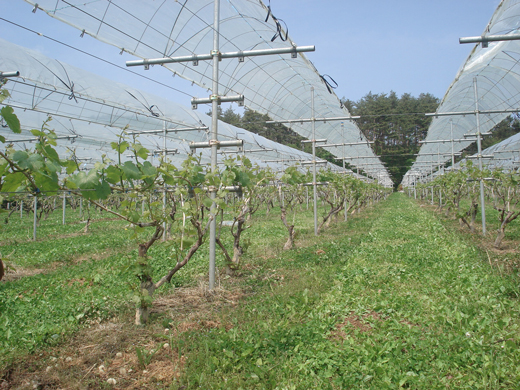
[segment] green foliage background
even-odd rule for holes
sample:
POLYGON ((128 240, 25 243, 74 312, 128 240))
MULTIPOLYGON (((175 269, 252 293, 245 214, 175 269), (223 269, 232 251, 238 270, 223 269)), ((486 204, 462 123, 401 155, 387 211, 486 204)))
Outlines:
MULTIPOLYGON (((428 93, 421 93, 417 98, 408 93, 399 96, 394 92, 375 94, 370 92, 358 101, 354 101, 343 98, 342 102, 352 115, 361 117, 356 123, 364 134, 369 140, 374 141, 373 149, 387 167, 396 188, 401 181, 403 177, 412 165, 421 146, 419 142, 425 139, 432 119, 423 113, 435 112, 440 102, 438 98, 428 93)), ((219 112, 219 119, 230 124, 250 131, 282 144, 297 148, 301 147, 300 141, 306 139, 284 125, 264 124, 272 118, 268 116, 246 108, 243 115, 229 108, 219 112)), ((519 118, 515 115, 502 120, 492 131, 493 135, 485 139, 483 143, 483 148, 489 147, 519 132, 520 124, 519 118)), ((317 156, 337 165, 340 165, 328 151, 324 149, 317 148, 317 156)), ((476 153, 476 143, 466 149, 463 155, 476 153)), ((305 151, 311 153, 310 145, 307 145, 305 151)))

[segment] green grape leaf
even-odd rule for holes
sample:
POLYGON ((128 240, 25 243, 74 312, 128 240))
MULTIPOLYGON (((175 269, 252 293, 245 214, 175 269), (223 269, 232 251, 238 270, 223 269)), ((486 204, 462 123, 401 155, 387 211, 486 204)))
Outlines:
POLYGON ((69 175, 75 172, 77 168, 77 163, 72 160, 64 160, 66 161, 61 161, 61 165, 66 168, 66 173, 69 175))
POLYGON ((18 134, 21 133, 21 127, 20 122, 18 118, 14 113, 14 112, 13 108, 9 106, 5 106, 0 110, 0 114, 4 119, 6 123, 13 132, 18 134))
POLYGON ((136 155, 144 160, 146 160, 147 159, 149 154, 149 150, 139 144, 133 144, 133 145, 136 155))
POLYGON ((45 132, 41 131, 42 130, 33 129, 29 131, 34 135, 34 136, 39 137, 45 136, 45 132))
POLYGON ((212 206, 213 202, 210 198, 206 197, 203 199, 203 203, 206 207, 210 208, 212 206))
POLYGON ((251 181, 249 175, 248 176, 246 172, 239 172, 238 175, 237 179, 240 184, 245 187, 249 185, 251 181))
POLYGON ((92 170, 87 173, 83 172, 78 172, 77 174, 70 177, 70 181, 74 182, 78 188, 83 189, 94 189, 99 183, 99 176, 95 170, 92 170))
POLYGON ((128 179, 132 179, 136 180, 141 178, 143 176, 142 175, 139 169, 134 163, 130 161, 126 161, 121 168, 128 179))
POLYGON ((25 175, 20 172, 16 172, 18 173, 12 173, 7 175, 4 180, 2 186, 2 192, 14 192, 23 184, 24 184, 27 179, 25 175))
POLYGON ((52 161, 47 161, 46 166, 47 170, 52 173, 61 172, 62 167, 60 163, 59 165, 59 162, 51 160, 52 161))
POLYGON ((104 181, 101 181, 95 188, 95 192, 99 200, 100 199, 107 199, 108 197, 111 193, 111 188, 108 182, 104 181))
POLYGON ((116 151, 120 154, 124 153, 129 147, 130 146, 128 142, 126 141, 124 141, 120 143, 116 142, 111 142, 111 145, 112 149, 116 151))
POLYGON ((48 175, 40 173, 34 173, 34 180, 39 190, 43 192, 49 193, 49 195, 54 194, 60 188, 57 175, 48 175))
POLYGON ((149 161, 145 161, 142 166, 141 168, 145 176, 155 176, 157 172, 157 170, 149 161))
POLYGON ((14 161, 23 168, 25 169, 26 167, 26 161, 29 157, 29 155, 27 152, 19 150, 18 150, 14 152, 12 156, 13 161, 14 161))
POLYGON ((9 92, 5 89, 0 89, 0 103, 1 103, 7 98, 10 96, 9 92))
POLYGON ((50 159, 54 161, 59 161, 59 156, 55 149, 51 146, 50 145, 46 145, 44 148, 45 152, 50 159))
POLYGON ((112 166, 108 166, 105 171, 106 179, 109 183, 115 184, 119 182, 121 179, 122 172, 121 171, 118 167, 112 166))

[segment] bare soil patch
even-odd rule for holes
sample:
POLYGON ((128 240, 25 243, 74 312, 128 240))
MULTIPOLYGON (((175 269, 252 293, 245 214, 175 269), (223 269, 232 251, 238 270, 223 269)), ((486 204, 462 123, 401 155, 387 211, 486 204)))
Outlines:
POLYGON ((50 269, 30 268, 23 268, 18 267, 14 268, 7 268, 6 272, 0 283, 2 282, 15 281, 25 277, 32 276, 50 271, 50 269))
POLYGON ((373 311, 360 316, 359 316, 351 312, 350 315, 345 318, 343 322, 336 325, 336 329, 331 334, 331 339, 336 340, 342 340, 346 339, 351 330, 356 330, 362 333, 367 333, 371 331, 373 327, 372 323, 374 320, 379 321, 383 321, 379 313, 373 311), (372 318, 372 321, 368 320, 372 318))
MULTIPOLYGON (((45 268, 26 268, 18 266, 14 264, 9 265, 9 262, 4 276, 0 282, 15 281, 25 277, 48 273, 51 272, 64 265, 64 262, 55 262, 50 264, 45 268)), ((102 260, 122 251, 126 250, 132 245, 128 245, 114 249, 109 248, 101 252, 83 254, 75 257, 69 262, 72 264, 78 264, 84 261, 97 261, 102 260)))
POLYGON ((64 344, 38 353, 20 358, 0 373, 0 389, 156 389, 169 388, 180 376, 187 361, 179 341, 187 339, 186 332, 203 332, 217 328, 228 330, 234 326, 219 313, 226 307, 234 308, 246 294, 238 288, 227 290, 219 287, 210 293, 199 286, 187 288, 178 288, 171 294, 157 297, 154 301, 151 324, 144 327, 135 326, 132 322, 131 308, 119 318, 114 318, 108 322, 93 325, 80 331, 64 344))

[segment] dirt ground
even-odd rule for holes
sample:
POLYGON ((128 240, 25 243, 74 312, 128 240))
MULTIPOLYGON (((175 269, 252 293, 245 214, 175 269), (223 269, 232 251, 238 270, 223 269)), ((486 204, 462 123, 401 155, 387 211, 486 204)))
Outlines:
POLYGON ((134 326, 131 308, 120 317, 109 321, 93 325, 80 331, 64 344, 41 352, 18 359, 4 372, 0 373, 0 389, 158 389, 170 387, 180 375, 187 359, 182 352, 182 341, 186 337, 185 333, 194 331, 201 332, 213 328, 231 329, 232 324, 223 322, 220 313, 224 307, 234 308, 246 294, 238 288, 225 289, 217 288, 211 293, 207 293, 201 282, 201 287, 177 288, 172 295, 158 296, 154 301, 151 324, 144 327, 134 326))

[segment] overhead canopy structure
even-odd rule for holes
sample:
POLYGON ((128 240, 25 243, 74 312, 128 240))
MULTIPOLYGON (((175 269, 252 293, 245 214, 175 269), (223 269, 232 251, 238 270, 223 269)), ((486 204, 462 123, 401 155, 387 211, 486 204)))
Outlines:
MULTIPOLYGON (((520 167, 520 132, 482 151, 483 161, 483 165, 491 169, 495 169, 499 168, 508 171, 515 170, 520 167)), ((468 160, 464 159, 454 166, 457 168, 463 163, 464 163, 468 160)), ((477 154, 470 157, 469 159, 474 160, 479 156, 477 154)))
MULTIPOLYGON (((27 1, 50 15, 75 27, 84 33, 143 59, 189 56, 210 53, 213 47, 213 0, 148 1, 120 0, 87 2, 83 0, 45 0, 41 1, 27 1)), ((302 54, 293 56, 286 54, 246 58, 242 61, 235 59, 223 59, 220 65, 220 94, 244 95, 246 106, 259 112, 268 114, 275 121, 299 120, 289 124, 292 129, 307 138, 311 138, 311 122, 302 120, 311 119, 311 89, 314 88, 315 102, 315 119, 349 118, 350 114, 333 92, 332 80, 319 74, 311 62, 302 54)), ((260 0, 228 0, 221 3, 220 48, 221 53, 263 49, 290 48, 295 45, 272 13, 260 0)), ((328 139, 326 143, 336 145, 327 148, 334 156, 342 157, 344 152, 350 157, 363 156, 376 157, 366 139, 353 120, 333 121, 322 120, 316 122, 316 138, 328 139), (342 143, 356 144, 342 147, 342 143)), ((204 88, 210 88, 212 84, 212 67, 210 61, 200 61, 196 67, 192 62, 184 63, 166 63, 164 67, 204 88)), ((382 182, 391 183, 388 173, 380 162, 373 170, 382 182)), ((351 164, 361 166, 378 160, 361 158, 353 160, 351 164)))
POLYGON ((489 160, 485 160, 487 166, 491 168, 501 168, 507 170, 519 169, 520 159, 520 132, 507 139, 484 150, 482 154, 484 155, 493 156, 493 158, 489 160))
MULTIPOLYGON (((21 120, 23 130, 22 134, 14 134, 6 127, 0 127, 0 134, 17 147, 24 147, 36 138, 30 133, 31 129, 40 128, 50 114, 53 118, 48 127, 54 129, 59 137, 58 143, 62 154, 74 150, 77 158, 87 165, 100 160, 103 153, 114 160, 115 156, 110 144, 117 140, 123 129, 139 134, 139 141, 152 152, 152 158, 158 158, 163 152, 177 150, 178 157, 183 160, 190 151, 189 142, 208 140, 206 123, 211 119, 206 115, 171 102, 163 98, 149 94, 49 58, 37 52, 23 48, 0 39, 0 71, 5 72, 11 71, 19 73, 19 77, 9 78, 5 86, 11 95, 2 103, 14 107, 21 120), (166 129, 166 138, 162 137, 166 129)), ((280 169, 289 164, 312 160, 312 155, 272 141, 243 129, 221 122, 219 126, 222 140, 244 140, 244 146, 239 150, 261 165, 280 169)), ((201 148, 204 163, 209 163, 209 151, 201 148)), ((339 166, 328 163, 329 169, 342 170, 339 166)), ((168 155, 175 162, 177 157, 168 155)), ((236 154, 239 149, 233 148, 236 154)))
MULTIPOLYGON (((452 148, 456 153, 473 143, 476 137, 464 138, 477 132, 477 119, 480 123, 480 133, 486 133, 513 112, 520 111, 520 40, 501 40, 475 45, 466 61, 458 72, 453 82, 448 89, 438 108, 428 131, 426 142, 421 148, 417 160, 403 180, 403 185, 406 186, 412 183, 412 176, 418 171, 425 171, 422 167, 426 161, 432 160, 432 154, 438 153, 442 162, 449 161, 452 148)), ((520 24, 520 2, 516 0, 502 0, 493 15, 489 23, 482 34, 483 38, 500 35, 511 36, 519 34, 520 24)))

